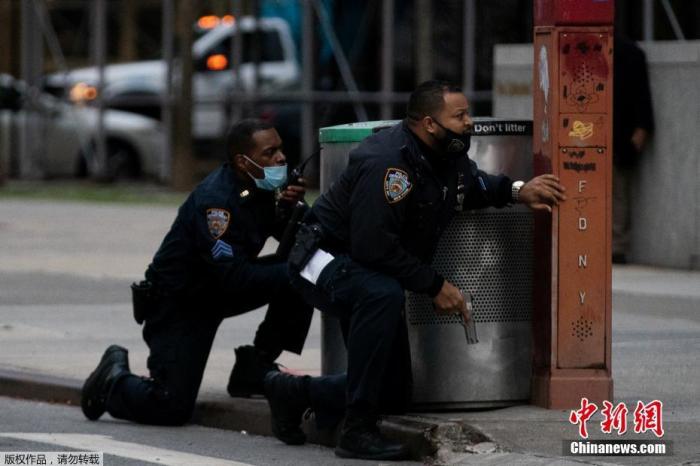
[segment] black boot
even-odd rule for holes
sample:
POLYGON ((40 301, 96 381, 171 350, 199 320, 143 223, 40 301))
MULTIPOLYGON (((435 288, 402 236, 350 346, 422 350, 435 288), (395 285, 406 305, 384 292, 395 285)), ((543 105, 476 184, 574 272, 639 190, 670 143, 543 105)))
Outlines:
POLYGON ((112 387, 115 382, 124 375, 130 373, 128 361, 128 353, 126 349, 117 345, 111 345, 104 353, 97 367, 87 379, 83 386, 81 394, 81 407, 84 414, 89 420, 97 420, 105 412, 107 398, 112 387))
POLYGON ((341 435, 335 451, 336 456, 347 458, 356 458, 374 460, 400 460, 408 457, 408 449, 404 444, 388 440, 381 434, 377 425, 378 420, 376 416, 367 415, 359 416, 348 413, 341 431, 341 435))
POLYGON ((248 397, 254 394, 264 395, 263 383, 263 379, 268 372, 273 371, 279 371, 279 366, 274 361, 277 355, 272 356, 253 346, 248 345, 239 347, 235 349, 236 360, 228 381, 227 390, 231 397, 248 397))
POLYGON ((274 436, 288 445, 300 445, 305 442, 306 437, 300 426, 303 413, 310 407, 309 392, 309 386, 310 376, 296 376, 281 372, 269 372, 264 379, 264 390, 270 406, 272 423, 272 429, 274 436))

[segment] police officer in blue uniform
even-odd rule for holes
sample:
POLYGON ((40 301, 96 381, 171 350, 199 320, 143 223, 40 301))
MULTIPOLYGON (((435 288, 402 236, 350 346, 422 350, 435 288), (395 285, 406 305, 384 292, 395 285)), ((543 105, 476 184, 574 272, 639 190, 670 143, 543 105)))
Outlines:
POLYGON ((442 81, 429 81, 420 85, 411 95, 407 111, 408 117, 402 123, 368 137, 350 154, 348 166, 337 181, 315 203, 305 219, 289 258, 292 283, 310 304, 340 318, 348 351, 347 374, 315 378, 270 372, 265 379, 265 391, 273 414, 273 431, 277 437, 289 444, 303 443, 304 438, 299 426, 301 413, 310 407, 325 424, 345 413, 345 417, 336 451, 337 456, 380 460, 399 459, 407 456, 406 446, 383 438, 376 425, 381 413, 404 411, 410 399, 410 359, 404 316, 405 290, 426 294, 432 299, 436 312, 443 314, 462 313, 469 318, 464 298, 460 291, 431 267, 431 259, 441 234, 456 211, 491 206, 502 207, 521 201, 532 208, 547 210, 565 198, 557 178, 551 175, 537 177, 527 183, 485 173, 467 156, 472 125, 467 98, 458 88, 442 81))
POLYGON ((301 353, 313 311, 290 286, 286 259, 263 261, 257 257, 269 236, 280 238, 285 228, 292 207, 304 198, 303 180, 293 185, 286 185, 287 168, 280 137, 272 126, 258 120, 242 120, 230 128, 228 139, 229 160, 200 183, 181 206, 174 222, 146 272, 146 280, 134 288, 134 314, 138 323, 144 322, 143 336, 150 350, 148 361, 150 378, 135 376, 129 369, 126 349, 115 345, 108 348, 97 367, 84 384, 81 405, 86 418, 96 421, 106 410, 114 417, 148 424, 179 425, 188 421, 192 414, 206 363, 217 329, 224 318, 241 314, 268 304, 267 312, 257 331, 253 345, 236 348, 236 360, 227 389, 232 396, 245 396, 262 392, 262 379, 267 372, 279 368, 274 362, 283 350, 301 353))

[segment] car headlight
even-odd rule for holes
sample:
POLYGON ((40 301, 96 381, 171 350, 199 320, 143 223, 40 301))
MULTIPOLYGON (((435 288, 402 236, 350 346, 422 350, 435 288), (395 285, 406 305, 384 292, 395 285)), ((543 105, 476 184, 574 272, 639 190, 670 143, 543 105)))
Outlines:
POLYGON ((96 87, 86 84, 88 83, 80 82, 74 85, 70 90, 69 95, 70 100, 75 103, 82 103, 91 101, 97 98, 98 92, 96 87))

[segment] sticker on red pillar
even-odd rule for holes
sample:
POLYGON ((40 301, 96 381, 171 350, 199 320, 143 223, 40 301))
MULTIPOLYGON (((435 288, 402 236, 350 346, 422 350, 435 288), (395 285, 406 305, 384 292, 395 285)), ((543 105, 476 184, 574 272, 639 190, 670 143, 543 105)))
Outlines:
POLYGON ((593 136, 594 132, 594 124, 591 122, 585 122, 578 120, 574 120, 572 128, 569 133, 569 137, 578 138, 583 141, 593 136))

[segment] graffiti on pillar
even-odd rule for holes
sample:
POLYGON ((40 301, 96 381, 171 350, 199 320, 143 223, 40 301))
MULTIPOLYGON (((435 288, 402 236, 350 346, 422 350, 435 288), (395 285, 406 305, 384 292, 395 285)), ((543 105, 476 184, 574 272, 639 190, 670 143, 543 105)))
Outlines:
POLYGON ((563 60, 561 71, 561 89, 563 103, 579 112, 600 111, 600 106, 605 104, 604 94, 606 90, 606 81, 610 72, 609 48, 603 44, 607 43, 607 36, 598 34, 582 33, 567 33, 562 35, 560 49, 563 60))

